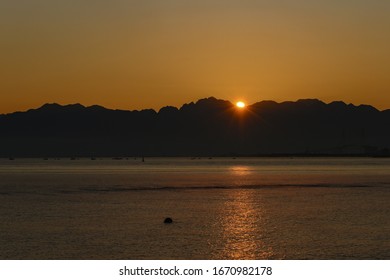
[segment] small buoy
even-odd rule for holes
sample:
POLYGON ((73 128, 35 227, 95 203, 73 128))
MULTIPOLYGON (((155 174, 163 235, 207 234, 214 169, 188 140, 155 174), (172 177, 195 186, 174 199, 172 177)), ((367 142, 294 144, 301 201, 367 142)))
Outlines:
POLYGON ((165 224, 170 223, 174 222, 173 221, 172 219, 168 217, 169 218, 165 218, 164 223, 167 223, 165 224))

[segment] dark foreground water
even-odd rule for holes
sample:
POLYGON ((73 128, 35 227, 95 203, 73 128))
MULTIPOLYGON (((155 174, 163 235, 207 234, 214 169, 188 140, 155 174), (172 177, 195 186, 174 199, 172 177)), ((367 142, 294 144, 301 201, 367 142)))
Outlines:
POLYGON ((293 158, 181 159, 147 158, 145 163, 132 158, 120 160, 105 159, 55 160, 32 159, 0 160, 0 259, 390 259, 390 159, 349 158, 293 158), (174 223, 163 224, 164 217, 173 217, 174 223))

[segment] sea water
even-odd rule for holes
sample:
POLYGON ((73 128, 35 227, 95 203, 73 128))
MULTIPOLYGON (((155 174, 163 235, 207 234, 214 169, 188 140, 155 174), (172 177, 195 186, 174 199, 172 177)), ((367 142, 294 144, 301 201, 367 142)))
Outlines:
POLYGON ((390 159, 384 158, 146 158, 144 162, 139 158, 105 159, 56 159, 0 159, 0 259, 390 259, 390 159), (167 216, 174 220, 170 225, 162 223, 167 216))

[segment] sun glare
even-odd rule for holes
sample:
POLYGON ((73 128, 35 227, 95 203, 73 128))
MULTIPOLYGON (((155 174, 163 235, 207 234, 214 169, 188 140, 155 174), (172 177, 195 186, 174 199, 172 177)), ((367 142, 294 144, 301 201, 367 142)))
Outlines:
POLYGON ((236 106, 239 108, 244 108, 246 106, 244 102, 240 101, 236 103, 236 106))

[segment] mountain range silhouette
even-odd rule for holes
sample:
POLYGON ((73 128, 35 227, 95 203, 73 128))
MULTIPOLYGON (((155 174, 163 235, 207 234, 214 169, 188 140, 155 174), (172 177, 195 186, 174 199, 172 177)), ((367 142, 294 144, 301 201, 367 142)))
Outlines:
POLYGON ((389 155, 390 143, 390 110, 380 111, 369 105, 357 106, 338 101, 327 104, 317 99, 307 99, 290 102, 263 101, 248 106, 241 110, 228 101, 210 97, 186 104, 179 108, 169 106, 161 108, 158 112, 151 109, 136 111, 114 110, 95 105, 88 107, 78 104, 68 105, 46 104, 37 109, 0 115, 0 157, 88 157, 189 156, 208 156, 305 155, 309 156, 324 155, 354 155, 385 156, 389 155))

